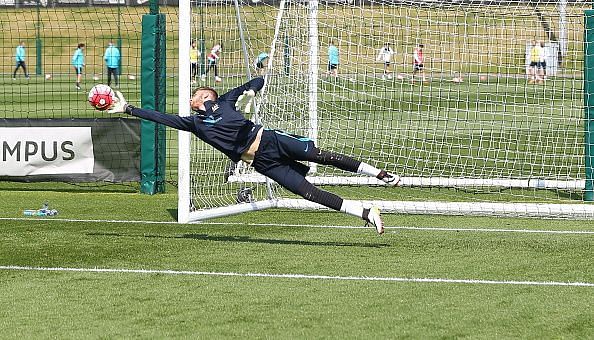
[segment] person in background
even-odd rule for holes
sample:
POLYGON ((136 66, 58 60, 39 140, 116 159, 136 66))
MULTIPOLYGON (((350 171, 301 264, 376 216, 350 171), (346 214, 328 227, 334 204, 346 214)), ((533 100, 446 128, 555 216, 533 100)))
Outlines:
POLYGON ((426 78, 424 72, 424 56, 423 51, 424 45, 422 44, 418 44, 416 48, 414 49, 413 54, 413 72, 412 81, 414 82, 416 75, 418 74, 421 78, 423 82, 426 82, 426 78))
POLYGON ((537 81, 541 84, 545 82, 546 76, 546 53, 545 46, 544 42, 540 42, 539 45, 540 45, 539 56, 539 60, 536 67, 538 73, 537 77, 537 81))
POLYGON ((84 52, 85 44, 83 43, 79 43, 72 57, 71 62, 74 68, 76 76, 76 80, 75 85, 76 89, 80 90, 81 89, 80 82, 81 84, 83 66, 84 68, 85 64, 84 57, 84 52))
POLYGON ((219 77, 218 70, 218 62, 220 58, 220 55, 222 51, 222 45, 220 44, 216 44, 211 50, 207 58, 208 62, 208 64, 205 73, 201 75, 201 81, 205 81, 207 75, 210 70, 210 69, 214 69, 215 77, 215 82, 220 82, 223 80, 219 77))
POLYGON ((121 55, 119 49, 110 41, 104 55, 104 58, 107 68, 108 86, 111 86, 111 78, 113 74, 116 88, 120 87, 119 86, 118 73, 121 59, 121 55))
POLYGON ((529 52, 529 63, 527 72, 528 74, 528 83, 534 83, 537 81, 538 73, 537 66, 539 62, 540 58, 540 44, 535 40, 532 41, 532 46, 529 52))
POLYGON ((339 59, 339 50, 336 46, 334 42, 335 41, 331 41, 329 46, 328 49, 328 69, 326 73, 327 75, 331 75, 335 77, 337 77, 338 73, 338 67, 340 62, 339 59))
POLYGON ((379 53, 377 59, 378 61, 382 61, 384 64, 384 71, 382 77, 382 79, 392 79, 392 72, 390 71, 391 61, 392 63, 392 58, 395 53, 392 48, 391 48, 389 43, 386 43, 379 51, 379 53))
POLYGON ((196 79, 198 63, 198 58, 200 57, 201 53, 198 51, 196 42, 194 39, 191 43, 190 52, 190 68, 191 74, 192 84, 196 84, 196 79))
POLYGON ((16 66, 13 73, 13 80, 16 80, 16 74, 19 68, 23 67, 23 71, 26 79, 30 78, 27 72, 25 61, 25 42, 21 40, 19 44, 16 48, 15 58, 16 62, 16 66))
POLYGON ((255 64, 258 75, 262 75, 264 72, 265 68, 264 63, 269 57, 268 53, 264 52, 261 52, 257 57, 255 61, 255 64))

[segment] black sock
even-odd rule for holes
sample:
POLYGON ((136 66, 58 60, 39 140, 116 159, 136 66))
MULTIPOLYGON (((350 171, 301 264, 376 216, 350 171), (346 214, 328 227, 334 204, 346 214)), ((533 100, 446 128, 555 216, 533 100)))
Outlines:
POLYGON ((371 209, 365 208, 364 208, 362 216, 362 219, 366 221, 369 221, 368 217, 370 210, 371 209))
POLYGON ((294 193, 298 194, 308 200, 322 205, 337 211, 340 211, 343 202, 342 198, 334 194, 320 189, 316 187, 306 180, 304 179, 301 184, 294 193))
POLYGON ((321 150, 317 148, 313 148, 307 153, 308 161, 312 161, 318 164, 331 165, 343 170, 356 173, 358 169, 361 162, 352 158, 348 156, 332 152, 321 150))

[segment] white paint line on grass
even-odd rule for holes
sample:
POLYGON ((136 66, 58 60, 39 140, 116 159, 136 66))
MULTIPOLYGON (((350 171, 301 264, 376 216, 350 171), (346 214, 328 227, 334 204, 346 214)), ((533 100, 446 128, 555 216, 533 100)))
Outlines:
POLYGON ((399 226, 395 227, 386 227, 393 229, 418 230, 439 231, 459 231, 482 232, 499 232, 506 233, 510 232, 521 233, 535 233, 558 234, 593 234, 594 236, 594 231, 568 230, 554 230, 520 229, 514 229, 472 228, 454 228, 432 227, 414 227, 399 226))
POLYGON ((34 217, 12 218, 0 217, 0 220, 15 221, 34 221, 45 222, 49 221, 66 222, 70 222, 101 223, 127 223, 150 224, 179 224, 174 221, 156 221, 134 220, 113 220, 91 219, 70 219, 50 217, 34 217))
MULTIPOLYGON (((527 229, 510 229, 488 228, 457 228, 435 227, 420 227, 398 226, 386 226, 385 229, 417 230, 426 231, 452 231, 459 232, 461 231, 472 232, 525 233, 563 234, 587 234, 594 235, 594 231, 584 230, 549 230, 527 229)), ((153 221, 131 220, 114 220, 88 219, 69 219, 49 217, 50 218, 14 218, 0 217, 0 220, 15 221, 53 221, 75 223, 79 222, 90 223, 126 223, 149 224, 167 224, 178 225, 178 223, 173 221, 153 221)), ((195 222, 189 224, 200 225, 227 225, 231 224, 249 226, 272 227, 297 227, 320 228, 343 229, 371 229, 368 227, 358 226, 322 225, 300 224, 264 223, 219 222, 195 222)))
POLYGON ((7 266, 0 266, 0 270, 29 271, 68 272, 101 273, 149 274, 200 276, 248 277, 284 279, 325 280, 358 281, 399 282, 414 283, 438 283, 461 284, 482 284, 505 285, 547 286, 594 287, 594 283, 582 282, 529 281, 522 281, 463 279, 423 278, 374 277, 358 276, 339 276, 294 274, 243 273, 227 272, 178 271, 174 270, 121 269, 99 268, 72 268, 50 267, 7 266))

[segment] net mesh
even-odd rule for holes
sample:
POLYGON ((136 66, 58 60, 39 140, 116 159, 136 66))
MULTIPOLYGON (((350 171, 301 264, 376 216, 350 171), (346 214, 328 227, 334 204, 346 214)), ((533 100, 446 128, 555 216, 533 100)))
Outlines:
MULTIPOLYGON (((0 2, 0 88, 0 117, 7 122, 18 120, 38 121, 42 119, 67 120, 117 118, 122 115, 111 115, 93 109, 87 102, 87 94, 93 85, 109 83, 104 55, 110 42, 119 49, 122 58, 118 69, 119 83, 117 89, 123 92, 129 103, 140 106, 141 84, 141 62, 142 16, 149 13, 148 2, 141 6, 134 6, 125 1, 30 1, 18 1, 0 2), (76 78, 72 63, 72 57, 79 43, 85 43, 83 52, 85 65, 82 71, 80 89, 75 88, 76 78), (15 71, 16 61, 16 47, 23 43, 25 53, 24 58, 28 79, 22 67, 15 71), (77 2, 85 6, 76 6, 77 2)), ((168 53, 167 68, 167 112, 177 113, 177 102, 173 101, 177 93, 177 53, 168 53)), ((177 51, 178 8, 161 1, 160 12, 166 15, 167 47, 169 51, 177 51)), ((177 134, 167 130, 167 181, 173 183, 177 182, 177 134)), ((124 145, 126 138, 103 139, 103 158, 117 167, 119 157, 125 157, 120 151, 131 147, 124 145)), ((100 186, 104 188, 112 187, 113 178, 92 182, 73 177, 71 183, 88 187, 100 186)), ((138 183, 125 181, 126 190, 138 190, 138 183)), ((29 181, 33 178, 2 177, 3 181, 22 180, 29 181)), ((42 180, 69 182, 67 176, 42 180)), ((116 88, 116 83, 112 76, 111 86, 116 88)), ((127 164, 127 159, 121 159, 122 163, 127 164)))
POLYGON ((121 6, 81 7, 39 7, 32 6, 23 8, 4 8, 0 11, 2 34, 2 53, 0 59, 3 87, 0 97, 2 104, 0 115, 4 118, 104 118, 106 114, 92 109, 86 102, 87 91, 98 82, 107 83, 107 77, 104 56, 108 43, 112 42, 120 48, 122 57, 122 86, 134 101, 141 85, 138 83, 140 58, 141 16, 147 12, 146 8, 121 6), (80 91, 75 88, 75 75, 71 60, 79 43, 86 44, 83 52, 85 63, 80 91), (30 79, 26 79, 22 67, 15 74, 15 49, 23 41, 25 50, 25 63, 30 79), (127 79, 131 75, 135 80, 127 79), (96 18, 100 18, 100 26, 96 18))
MULTIPOLYGON (((260 99, 260 111, 256 117, 267 127, 314 138, 320 148, 345 154, 404 176, 402 188, 392 190, 376 185, 334 185, 325 188, 346 198, 377 201, 511 202, 578 203, 582 201, 585 172, 583 126, 583 10, 590 7, 586 2, 572 1, 354 1, 239 1, 240 17, 236 15, 234 1, 192 2, 192 30, 207 52, 213 44, 224 43, 220 62, 221 84, 208 77, 205 83, 223 92, 246 81, 260 72, 252 62, 260 52, 270 53, 270 60, 263 71, 267 84, 260 99), (329 71, 328 49, 332 43, 339 49, 339 60, 336 75, 329 71), (387 64, 380 50, 388 45, 394 53, 387 64), (244 62, 242 41, 248 50, 249 69, 244 62), (241 41, 239 21, 245 35, 241 41)), ((224 206, 236 203, 238 192, 244 187, 250 187, 256 200, 291 197, 289 193, 274 184, 269 187, 249 167, 231 164, 220 154, 198 140, 193 140, 192 165, 192 196, 198 209, 224 206)), ((356 177, 369 184, 374 181, 330 167, 317 166, 310 179, 316 183, 343 184, 356 177)))

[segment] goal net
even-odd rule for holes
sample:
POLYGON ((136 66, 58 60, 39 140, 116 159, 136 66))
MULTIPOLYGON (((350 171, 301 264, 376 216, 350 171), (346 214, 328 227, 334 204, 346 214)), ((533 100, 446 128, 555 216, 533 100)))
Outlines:
MULTIPOLYGON (((347 199, 380 206, 384 212, 407 213, 532 216, 594 218, 594 207, 584 202, 585 168, 583 69, 583 10, 590 7, 585 3, 570 1, 455 1, 445 0, 419 1, 345 0, 327 1, 192 1, 188 7, 189 18, 183 19, 184 8, 180 9, 180 56, 188 55, 190 39, 196 40, 201 53, 196 80, 199 85, 214 86, 221 94, 261 73, 267 83, 257 98, 259 111, 250 117, 265 126, 312 138, 320 148, 348 155, 402 176, 401 187, 386 187, 376 179, 348 173, 332 167, 312 165, 308 180, 347 199), (206 56, 217 43, 223 46, 218 69, 222 82, 215 82, 212 72, 202 81, 198 74, 206 72, 206 56), (339 50, 339 61, 334 71, 329 65, 329 49, 332 44, 339 50), (256 67, 255 59, 262 51, 269 55, 261 70, 256 67)), ((202 141, 182 133, 180 140, 180 222, 273 207, 308 209, 320 207, 298 198, 244 164, 234 164, 202 141)), ((180 75, 180 112, 189 114, 190 75, 180 75)))

